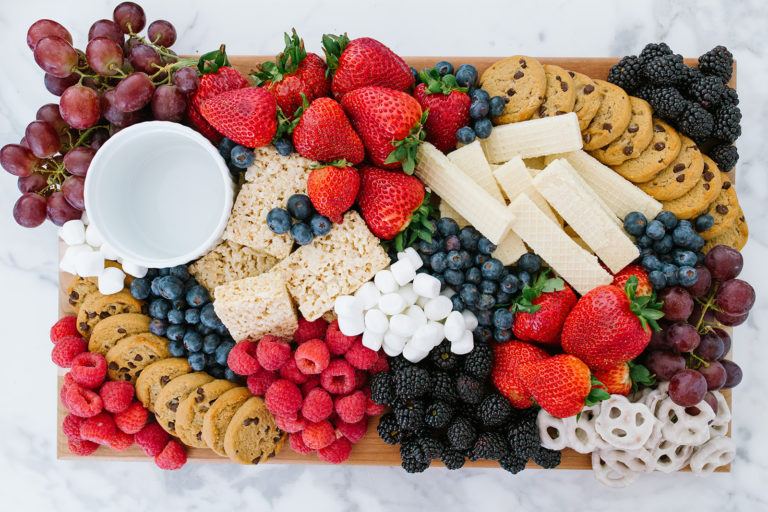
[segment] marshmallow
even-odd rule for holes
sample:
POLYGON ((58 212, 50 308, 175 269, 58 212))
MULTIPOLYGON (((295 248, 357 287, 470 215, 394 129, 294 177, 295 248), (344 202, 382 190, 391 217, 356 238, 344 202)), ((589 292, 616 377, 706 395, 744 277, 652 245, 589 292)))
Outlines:
POLYGON ((392 293, 397 291, 398 287, 397 283, 391 271, 386 269, 384 269, 376 273, 374 280, 375 285, 379 291, 383 294, 392 293))
POLYGON ((339 316, 338 319, 339 330, 346 336, 355 336, 363 333, 365 329, 365 325, 362 313, 357 315, 345 316, 339 316))
POLYGON ((415 293, 421 297, 429 298, 430 299, 437 298, 440 294, 441 283, 437 278, 425 273, 420 273, 415 276, 413 283, 413 289, 415 293))
POLYGON ((444 296, 440 296, 430 300, 424 307, 424 311, 428 319, 436 321, 445 319, 451 312, 453 308, 452 300, 444 296))
POLYGON ((402 351, 403 357, 410 362, 417 363, 424 359, 428 354, 429 352, 424 350, 420 350, 414 346, 413 342, 408 342, 405 346, 402 351))
POLYGON ((389 323, 386 315, 378 309, 371 309, 365 313, 364 321, 366 330, 376 333, 381 334, 385 333, 389 327, 389 323))
POLYGON ((372 350, 377 351, 381 348, 383 341, 383 334, 374 332, 370 330, 366 329, 362 336, 362 345, 372 350))
POLYGON ((344 316, 347 317, 362 317, 362 311, 363 309, 360 301, 356 297, 348 295, 340 296, 335 300, 334 311, 340 317, 344 316))
MULTIPOLYGON (((412 247, 407 247, 402 254, 409 260, 416 270, 422 267, 424 263, 421 257, 416 250, 412 247)), ((398 253, 398 259, 400 259, 400 253, 398 253)))
POLYGON ((119 255, 113 247, 107 243, 103 243, 99 249, 99 250, 106 260, 118 260, 119 255))
POLYGON ((402 312, 406 306, 406 302, 400 294, 396 293, 388 293, 382 295, 379 301, 379 308, 384 313, 391 316, 402 312))
POLYGON ((369 281, 365 283, 359 288, 355 294, 355 296, 361 304, 363 310, 368 310, 376 306, 381 295, 378 289, 374 283, 369 281))
POLYGON ((428 323, 425 325, 421 326, 415 330, 409 344, 414 346, 417 350, 428 351, 434 347, 434 339, 440 334, 438 329, 435 327, 434 323, 428 323))
POLYGON ((421 307, 415 305, 411 305, 405 312, 406 315, 411 318, 414 323, 414 328, 417 328, 427 323, 427 319, 421 307))
POLYGON ((430 298, 419 296, 416 302, 416 305, 422 308, 423 310, 423 308, 429 300, 432 300, 430 298))
POLYGON ((394 278, 398 285, 403 286, 413 280, 416 274, 416 270, 409 260, 405 259, 396 262, 390 265, 390 270, 394 278))
POLYGON ((444 329, 445 338, 452 342, 458 342, 464 334, 467 329, 466 323, 461 312, 456 311, 452 311, 445 320, 444 329))
POLYGON ((411 337, 416 329, 414 322, 410 317, 404 314, 396 314, 391 317, 389 321, 389 330, 398 335, 406 338, 411 337))
POLYGON ((444 334, 444 325, 439 322, 429 321, 427 324, 433 326, 434 331, 433 332, 433 340, 432 338, 433 347, 438 345, 445 339, 444 334))
MULTIPOLYGON (((107 295, 117 293, 124 288, 124 282, 126 275, 123 271, 115 267, 105 267, 98 276, 98 288, 100 293, 107 295)), ((94 252, 93 254, 99 254, 94 252)))
POLYGON ((125 261, 122 265, 123 271, 127 274, 137 278, 142 278, 147 275, 148 268, 129 261, 125 261))
POLYGON ((461 339, 457 342, 453 342, 451 345, 451 351, 455 354, 459 355, 463 355, 471 352, 474 347, 473 335, 471 331, 465 331, 465 332, 461 339))
POLYGON ((413 285, 411 283, 407 283, 399 289, 398 293, 402 296, 405 301, 407 306, 410 306, 415 304, 418 298, 418 296, 413 289, 413 285))
POLYGON ((395 357, 401 354, 402 353, 402 349, 398 349, 390 346, 385 343, 382 344, 382 349, 387 356, 391 357, 395 357))
POLYGON ((456 291, 452 288, 450 287, 446 287, 441 294, 441 295, 446 297, 450 299, 451 298, 455 295, 456 295, 456 291))
POLYGON ((103 240, 100 233, 94 224, 90 224, 85 231, 85 239, 87 243, 95 248, 97 248, 103 245, 103 240))
POLYGON ((104 268, 104 258, 102 254, 89 248, 87 251, 84 250, 78 253, 75 258, 75 266, 78 275, 82 277, 91 277, 98 276, 104 268))
POLYGON ((405 345, 407 340, 403 337, 396 334, 388 330, 384 335, 382 347, 386 350, 388 349, 396 351, 396 355, 401 353, 405 345))
POLYGON ((59 230, 59 236, 66 244, 70 246, 82 244, 85 242, 85 226, 81 220, 71 220, 64 223, 59 230))
POLYGON ((61 271, 72 274, 76 274, 76 267, 74 262, 74 258, 71 254, 68 249, 64 254, 59 264, 59 267, 61 271))
POLYGON ((90 221, 88 215, 86 211, 83 211, 80 219, 82 223, 86 226, 90 224, 90 221))
POLYGON ((465 309, 465 310, 461 312, 468 330, 474 330, 478 325, 477 318, 474 313, 469 310, 465 309))

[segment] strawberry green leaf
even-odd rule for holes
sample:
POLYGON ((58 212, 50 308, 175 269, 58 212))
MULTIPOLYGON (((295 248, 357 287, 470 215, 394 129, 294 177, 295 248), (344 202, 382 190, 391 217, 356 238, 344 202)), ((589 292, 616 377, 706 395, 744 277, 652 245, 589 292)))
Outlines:
POLYGON ((413 211, 409 219, 395 238, 395 247, 398 251, 402 251, 406 248, 411 246, 419 239, 428 242, 432 242, 432 232, 433 226, 429 219, 437 219, 439 215, 438 209, 431 203, 431 193, 427 192, 421 205, 413 211), (397 239, 401 240, 399 246, 397 239))
POLYGON ((322 43, 326 59, 327 68, 326 75, 331 76, 339 66, 339 58, 350 41, 350 40, 345 32, 344 34, 339 36, 331 34, 324 34, 322 37, 322 43))
POLYGON ((592 387, 588 395, 585 400, 585 405, 588 407, 596 404, 602 401, 610 398, 610 394, 606 390, 606 386, 592 375, 590 375, 590 382, 592 387))
POLYGON ((555 291, 563 290, 565 286, 564 281, 560 278, 548 278, 549 269, 545 269, 538 274, 531 285, 525 285, 519 295, 514 301, 510 310, 513 314, 517 312, 530 313, 534 313, 539 310, 541 306, 532 304, 532 301, 539 297, 543 293, 551 293, 555 291))
POLYGON ((199 58, 197 67, 199 72, 202 74, 207 74, 214 73, 223 66, 231 66, 226 53, 225 45, 221 45, 219 49, 204 54, 199 58))
POLYGON ((260 65, 259 70, 251 75, 258 85, 269 80, 274 84, 282 80, 284 76, 295 73, 298 67, 307 55, 303 41, 293 28, 291 35, 284 33, 285 46, 282 52, 278 54, 274 62, 265 62, 260 65))
POLYGON ((647 367, 639 363, 635 363, 634 361, 629 361, 628 364, 630 371, 630 377, 632 384, 633 392, 638 390, 639 385, 650 387, 654 385, 656 381, 655 377, 650 372, 647 367))
POLYGON ((643 329, 647 331, 651 328, 656 331, 662 330, 658 324, 657 320, 661 319, 664 315, 661 309, 663 303, 655 301, 654 295, 636 297, 635 294, 638 283, 637 277, 633 275, 628 278, 625 287, 625 293, 630 301, 630 311, 637 316, 643 329))
POLYGON ((422 70, 419 74, 421 81, 425 84, 426 92, 429 94, 440 94, 449 95, 453 91, 466 92, 467 88, 458 86, 454 75, 446 75, 441 77, 437 69, 427 69, 422 70))

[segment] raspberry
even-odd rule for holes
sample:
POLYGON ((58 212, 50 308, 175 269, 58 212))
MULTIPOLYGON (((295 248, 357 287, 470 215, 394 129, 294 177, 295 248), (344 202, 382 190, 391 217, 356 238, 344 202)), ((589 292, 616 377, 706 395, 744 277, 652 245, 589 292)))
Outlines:
POLYGON ((133 445, 134 441, 134 435, 132 434, 126 433, 119 429, 117 429, 113 438, 109 443, 110 448, 116 451, 123 451, 133 445))
POLYGON ((334 442, 336 438, 334 429, 330 422, 326 420, 315 423, 309 423, 302 432, 302 438, 307 447, 316 450, 324 448, 334 442))
POLYGON ((148 412, 139 401, 134 401, 123 411, 115 414, 114 417, 115 423, 118 429, 127 434, 135 434, 143 429, 146 424, 148 417, 148 412))
POLYGON ((174 440, 170 440, 165 446, 159 454, 155 456, 155 462, 158 467, 165 470, 175 470, 181 468, 187 462, 187 455, 182 445, 178 442, 174 440))
POLYGON ((310 376, 305 383, 301 385, 301 389, 304 396, 306 396, 311 390, 316 388, 320 385, 321 379, 319 375, 310 376))
POLYGON ((282 367, 279 372, 280 377, 290 381, 298 385, 302 385, 309 380, 308 376, 301 372, 294 357, 291 357, 282 367))
POLYGON ((330 416, 334 409, 333 400, 326 390, 319 388, 314 388, 306 394, 301 410, 304 417, 313 422, 319 422, 325 420, 330 416))
POLYGON ((104 409, 112 413, 119 413, 124 411, 130 406, 134 396, 134 388, 131 383, 123 381, 107 381, 100 387, 99 394, 103 402, 104 409))
POLYGON ((345 359, 354 367, 361 370, 367 370, 374 366, 378 358, 378 353, 362 345, 362 340, 358 337, 349 348, 344 355, 345 359))
POLYGON ((287 380, 281 379, 271 384, 265 395, 265 402, 269 411, 276 416, 296 417, 297 412, 301 409, 302 403, 302 397, 301 392, 295 384, 287 380))
POLYGON ((64 382, 60 390, 60 399, 62 403, 66 406, 65 401, 65 396, 70 386, 75 383, 74 379, 70 373, 66 373, 64 377, 64 382))
POLYGON ((355 370, 355 389, 362 389, 366 387, 368 383, 368 379, 369 375, 366 371, 360 370, 355 370))
POLYGON ((292 450, 300 454, 305 455, 310 453, 315 450, 310 448, 304 443, 302 433, 295 433, 290 435, 289 440, 289 444, 292 450))
POLYGON ((245 340, 237 343, 229 352, 227 360, 227 366, 234 372, 240 375, 247 376, 252 374, 258 371, 260 367, 257 357, 257 343, 249 340, 245 340))
POLYGON ((59 340, 53 347, 51 355, 52 361, 58 366, 62 368, 70 368, 75 357, 87 350, 87 345, 84 339, 79 336, 66 336, 59 339, 59 340))
POLYGON ((293 418, 282 416, 275 416, 275 421, 278 428, 286 432, 291 434, 300 432, 306 427, 307 423, 307 419, 301 416, 297 416, 297 418, 293 418))
POLYGON ((314 321, 309 321, 303 318, 298 318, 298 328, 294 334, 294 341, 299 344, 302 344, 307 341, 313 339, 324 339, 328 325, 328 324, 322 317, 314 321))
POLYGON ((86 420, 81 427, 80 432, 82 439, 94 442, 103 445, 108 445, 115 435, 116 428, 115 423, 112 417, 109 413, 103 412, 86 420))
POLYGON ((350 364, 344 359, 337 359, 332 361, 326 369, 321 373, 321 384, 329 393, 336 394, 346 394, 350 392, 354 389, 355 381, 355 375, 354 370, 350 364))
POLYGON ((66 393, 62 401, 66 408, 76 415, 85 418, 90 418, 95 416, 102 412, 103 408, 103 402, 100 396, 93 391, 83 387, 73 381, 72 383, 68 385, 66 393))
POLYGON ((75 382, 87 388, 92 389, 96 388, 104 382, 107 370, 105 358, 101 354, 84 352, 79 354, 73 359, 70 372, 75 382))
POLYGON ((268 388, 274 381, 278 379, 278 375, 274 372, 268 371, 262 368, 257 371, 258 372, 252 374, 247 377, 247 387, 252 394, 258 396, 263 396, 268 388))
POLYGON ((71 453, 80 456, 88 456, 95 452, 98 448, 99 444, 86 440, 82 440, 68 439, 68 447, 71 453))
POLYGON ((327 345, 321 339, 312 339, 304 343, 297 348, 294 355, 295 362, 300 372, 307 375, 319 374, 328 367, 330 360, 330 353, 327 345))
POLYGON ((375 403, 371 398, 371 392, 370 388, 366 388, 362 390, 365 393, 367 401, 366 404, 365 414, 369 416, 377 416, 384 413, 387 409, 387 405, 379 404, 375 403))
POLYGON ((340 464, 349 458, 351 451, 351 445, 350 441, 343 437, 338 439, 337 439, 330 445, 322 449, 319 449, 317 454, 319 459, 332 464, 340 464))
POLYGON ((280 338, 270 335, 266 335, 259 341, 256 354, 259 364, 264 368, 271 371, 277 371, 287 362, 290 357, 291 353, 290 345, 285 341, 280 338))
POLYGON ((72 315, 70 316, 65 316, 59 319, 50 329, 50 339, 55 345, 62 338, 68 336, 79 336, 76 326, 76 316, 72 315))
POLYGON ((358 390, 346 396, 335 399, 335 410, 341 420, 347 423, 356 423, 363 419, 365 415, 365 411, 367 404, 367 399, 364 393, 358 390))
POLYGON ((331 324, 329 324, 326 332, 325 341, 331 354, 338 355, 342 355, 349 349, 352 344, 358 337, 356 336, 347 336, 340 332, 338 326, 338 320, 334 320, 331 324))
POLYGON ((359 422, 350 424, 339 420, 335 422, 337 430, 347 439, 353 444, 359 442, 366 434, 368 426, 368 417, 364 417, 359 422))
POLYGON ((147 456, 154 457, 161 453, 170 437, 168 433, 157 423, 152 422, 146 425, 145 427, 135 434, 134 439, 135 443, 142 449, 147 456))
POLYGON ((389 366, 387 356, 380 350, 379 356, 375 364, 368 371, 370 375, 374 375, 383 371, 389 371, 389 366))
POLYGON ((80 433, 80 429, 82 425, 86 420, 82 418, 70 413, 64 419, 62 425, 62 431, 66 437, 70 440, 82 440, 80 433))

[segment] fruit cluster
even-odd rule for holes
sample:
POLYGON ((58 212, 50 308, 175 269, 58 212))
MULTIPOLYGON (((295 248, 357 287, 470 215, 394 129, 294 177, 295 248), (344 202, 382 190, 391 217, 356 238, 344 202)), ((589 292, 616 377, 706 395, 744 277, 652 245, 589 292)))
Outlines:
POLYGON ((301 318, 292 344, 274 336, 266 335, 258 341, 245 340, 237 343, 229 353, 228 364, 231 370, 242 376, 247 376, 247 388, 255 395, 264 397, 267 408, 275 416, 276 426, 290 434, 289 443, 294 452, 306 454, 316 451, 321 460, 337 465, 348 458, 353 444, 361 440, 367 431, 368 418, 382 413, 384 408, 370 401, 369 376, 388 369, 386 357, 363 346, 360 336, 346 336, 340 332, 336 320, 329 325, 321 318, 312 322, 301 318))
POLYGON ((311 243, 315 236, 323 236, 329 232, 332 224, 329 218, 317 213, 309 196, 302 194, 294 194, 287 199, 286 208, 274 208, 268 212, 266 220, 269 229, 276 234, 289 233, 295 243, 302 246, 311 243), (294 219, 298 221, 294 223, 294 219))

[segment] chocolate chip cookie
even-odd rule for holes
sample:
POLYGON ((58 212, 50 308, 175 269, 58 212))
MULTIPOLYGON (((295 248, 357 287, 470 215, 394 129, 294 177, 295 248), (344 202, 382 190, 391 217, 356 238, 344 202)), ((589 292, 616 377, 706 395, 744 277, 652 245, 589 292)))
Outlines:
POLYGON ((520 55, 516 55, 498 61, 485 70, 480 79, 480 86, 492 96, 502 96, 507 104, 503 113, 493 119, 494 124, 507 124, 530 119, 545 99, 547 80, 543 66, 534 58, 520 55))
POLYGON ((186 445, 201 448, 208 447, 202 437, 202 431, 204 418, 209 409, 221 395, 238 385, 226 380, 218 379, 200 386, 191 393, 180 403, 176 413, 176 422, 175 429, 178 436, 186 445))
POLYGON ((235 462, 242 464, 258 464, 275 456, 284 445, 286 436, 284 432, 277 428, 274 417, 266 408, 263 398, 254 396, 246 401, 235 413, 226 431, 224 442, 224 448, 227 455, 235 462))
POLYGON ((144 368, 156 361, 172 356, 168 350, 168 340, 147 332, 126 337, 120 341, 108 351, 105 357, 107 364, 107 372, 109 380, 135 382, 144 368))
POLYGON ((715 237, 708 240, 702 250, 706 253, 717 245, 728 245, 738 250, 742 250, 748 239, 749 232, 743 211, 739 208, 737 217, 732 225, 715 237))
POLYGON ((708 209, 709 205, 716 199, 719 194, 722 187, 723 177, 728 177, 720 172, 714 162, 707 156, 703 154, 704 165, 701 177, 694 187, 688 192, 679 198, 662 202, 664 210, 672 211, 679 219, 693 219, 708 209))
POLYGON ((90 293, 98 291, 97 278, 91 277, 87 278, 76 276, 75 277, 66 292, 68 302, 72 307, 76 315, 77 315, 83 302, 90 293))
POLYGON ((101 321, 94 327, 88 343, 88 351, 98 353, 104 355, 121 340, 132 335, 148 332, 149 328, 150 317, 146 315, 138 313, 124 313, 109 317, 101 321))
POLYGON ((573 78, 575 91, 575 102, 573 110, 577 115, 579 122, 580 130, 583 131, 587 128, 599 109, 601 102, 601 95, 595 82, 589 76, 580 73, 569 71, 569 75, 573 78))
POLYGON ((602 80, 594 80, 598 85, 601 96, 601 103, 596 114, 582 134, 584 145, 583 149, 589 151, 604 147, 619 138, 629 125, 632 109, 628 94, 620 87, 602 80))
POLYGON ((109 295, 104 295, 97 291, 89 293, 81 306, 77 316, 77 328, 79 333, 88 341, 96 324, 102 320, 114 315, 125 313, 146 313, 146 306, 131 295, 129 291, 124 289, 117 293, 109 295))
POLYGON ((619 138, 604 147, 591 152, 592 156, 607 165, 618 165, 630 159, 637 158, 649 145, 653 137, 652 109, 646 101, 635 97, 630 97, 632 115, 628 126, 619 138))
POLYGON ((639 188, 659 201, 667 201, 681 197, 693 188, 702 176, 704 161, 698 146, 688 137, 681 135, 681 150, 677 158, 668 166, 648 182, 637 184, 639 188))
POLYGON ((544 65, 547 85, 546 85, 545 100, 539 107, 532 117, 537 118, 559 115, 572 112, 575 104, 576 96, 576 90, 573 78, 561 67, 553 65, 544 65))
POLYGON ((192 372, 191 368, 186 358, 169 358, 154 362, 144 368, 144 369, 135 381, 135 391, 137 399, 151 412, 154 412, 154 407, 157 397, 164 386, 177 377, 192 372))
POLYGON ((709 207, 706 213, 712 216, 715 221, 714 225, 709 229, 700 233, 705 240, 709 240, 713 239, 732 227, 741 210, 738 201, 735 189, 731 181, 723 176, 724 179, 721 191, 717 198, 709 207))
POLYGON ((680 137, 674 128, 658 118, 653 118, 653 137, 647 148, 636 158, 631 159, 613 168, 618 174, 635 183, 646 182, 650 180, 675 160, 680 152, 681 146, 680 137))
POLYGON ((202 437, 208 447, 218 454, 223 456, 227 456, 224 446, 226 432, 233 417, 240 408, 252 395, 248 389, 244 387, 236 387, 222 394, 209 409, 205 415, 203 421, 202 437))
POLYGON ((180 404, 189 394, 193 392, 199 387, 215 379, 205 372, 196 372, 181 375, 172 380, 162 388, 157 397, 155 404, 155 414, 158 422, 167 432, 176 436, 175 427, 177 410, 180 404))

